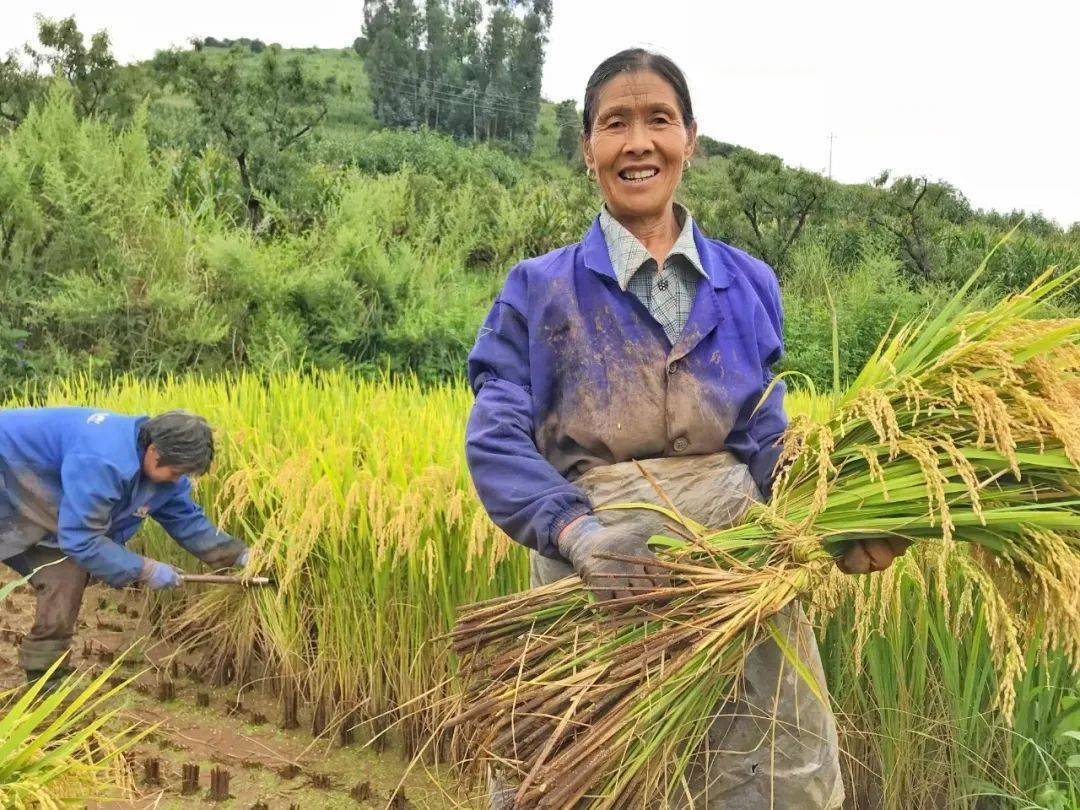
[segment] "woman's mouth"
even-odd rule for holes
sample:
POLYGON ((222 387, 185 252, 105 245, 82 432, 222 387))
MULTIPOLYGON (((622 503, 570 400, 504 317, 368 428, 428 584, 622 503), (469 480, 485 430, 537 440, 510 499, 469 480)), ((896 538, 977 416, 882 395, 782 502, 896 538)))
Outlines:
POLYGON ((652 167, 637 169, 627 169, 621 170, 618 174, 622 180, 633 183, 642 183, 659 174, 659 169, 652 167))

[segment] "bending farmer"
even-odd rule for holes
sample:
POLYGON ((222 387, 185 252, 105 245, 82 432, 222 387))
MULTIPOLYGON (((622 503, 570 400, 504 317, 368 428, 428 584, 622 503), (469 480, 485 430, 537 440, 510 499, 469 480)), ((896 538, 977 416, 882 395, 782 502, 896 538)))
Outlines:
MULTIPOLYGON (((765 263, 701 233, 689 212, 673 200, 695 148, 696 128, 685 77, 671 60, 636 48, 616 54, 597 67, 585 90, 582 147, 588 174, 597 184, 605 202, 583 240, 513 267, 469 354, 469 376, 476 398, 467 429, 467 458, 476 489, 494 522, 531 551, 534 586, 577 573, 601 600, 659 584, 658 570, 646 564, 600 558, 602 554, 648 560, 647 539, 664 528, 653 510, 592 510, 615 502, 661 501, 650 481, 657 483, 683 514, 715 529, 737 522, 752 500, 769 496, 787 420, 783 409, 784 385, 778 383, 758 409, 782 350, 782 314, 777 278, 765 263)), ((737 694, 722 707, 691 771, 693 784, 670 800, 674 805, 706 808, 837 808, 843 800, 835 720, 770 639, 749 652, 737 694)), ((901 550, 883 539, 856 542, 838 563, 851 574, 884 569, 901 550)), ((794 606, 777 620, 810 671, 823 681, 816 641, 800 608, 794 606)), ((493 807, 511 806, 513 793, 495 782, 493 807)))
POLYGON ((37 601, 35 621, 20 647, 20 664, 32 680, 69 652, 84 589, 91 575, 117 588, 137 582, 156 590, 181 585, 180 575, 170 565, 140 556, 124 546, 150 515, 186 550, 215 567, 246 565, 248 547, 212 525, 192 498, 189 476, 205 473, 215 453, 211 429, 202 417, 175 410, 153 418, 128 416, 83 408, 0 409, 0 559, 24 576, 31 573, 37 601))

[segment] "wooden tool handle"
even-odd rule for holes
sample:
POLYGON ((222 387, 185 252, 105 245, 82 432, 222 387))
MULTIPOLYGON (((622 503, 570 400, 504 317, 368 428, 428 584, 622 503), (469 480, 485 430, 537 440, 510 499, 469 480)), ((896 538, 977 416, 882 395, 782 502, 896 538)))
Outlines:
POLYGON ((273 584, 268 577, 258 576, 246 578, 236 575, 200 574, 183 574, 181 579, 185 582, 229 585, 252 586, 267 586, 273 584))

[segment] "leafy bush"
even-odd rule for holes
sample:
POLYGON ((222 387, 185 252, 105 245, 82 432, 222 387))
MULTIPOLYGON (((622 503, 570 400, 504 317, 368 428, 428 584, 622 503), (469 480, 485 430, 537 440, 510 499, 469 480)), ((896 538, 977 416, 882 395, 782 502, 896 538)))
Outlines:
POLYGON ((430 131, 380 130, 368 133, 337 132, 321 136, 315 154, 316 158, 329 164, 353 167, 370 174, 386 174, 398 172, 408 167, 420 173, 435 175, 445 182, 452 183, 493 179, 504 186, 512 187, 522 179, 522 164, 500 151, 485 145, 462 147, 448 136, 430 131))
POLYGON ((918 290, 912 288, 902 274, 899 261, 869 241, 856 265, 847 269, 839 268, 830 261, 828 248, 820 243, 802 246, 795 253, 782 287, 785 315, 785 357, 779 369, 792 369, 806 375, 820 392, 833 388, 833 352, 832 327, 834 312, 837 326, 839 374, 842 383, 850 382, 892 325, 909 321, 922 312, 930 310, 941 298, 929 284, 918 290))

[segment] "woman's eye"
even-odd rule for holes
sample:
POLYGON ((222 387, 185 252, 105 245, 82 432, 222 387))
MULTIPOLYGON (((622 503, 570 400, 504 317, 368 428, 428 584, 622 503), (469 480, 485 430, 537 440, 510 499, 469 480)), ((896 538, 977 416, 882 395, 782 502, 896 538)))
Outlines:
POLYGON ((654 116, 652 120, 653 124, 666 124, 670 122, 670 119, 666 116, 654 116))

